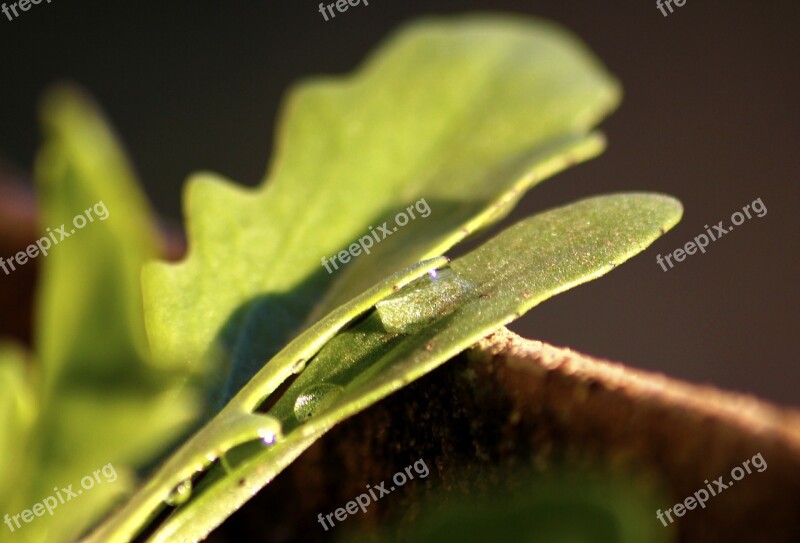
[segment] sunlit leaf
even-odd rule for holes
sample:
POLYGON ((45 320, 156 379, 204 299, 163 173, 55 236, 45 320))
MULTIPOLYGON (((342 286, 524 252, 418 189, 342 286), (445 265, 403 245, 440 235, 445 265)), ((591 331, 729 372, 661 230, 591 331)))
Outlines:
POLYGON ((227 469, 218 469, 206 479, 192 500, 173 515, 152 537, 151 542, 166 542, 184 538, 192 542, 204 536, 251 497, 330 428, 427 373, 544 300, 563 291, 600 276, 644 249, 679 220, 683 208, 674 198, 652 194, 621 194, 592 198, 529 218, 507 230, 435 275, 418 279, 377 304, 376 310, 362 322, 330 340, 268 412, 282 423, 284 436, 271 446, 246 445, 228 455, 227 469))
POLYGON ((289 377, 303 371, 307 362, 340 330, 388 295, 447 262, 446 258, 436 258, 416 264, 387 278, 329 314, 290 343, 227 405, 225 409, 209 422, 204 429, 189 440, 170 458, 146 484, 117 514, 91 534, 85 542, 108 543, 129 541, 153 514, 172 502, 173 489, 190 489, 192 477, 206 469, 234 446, 253 440, 272 443, 283 438, 280 422, 272 417, 253 413, 256 408, 289 377))
POLYGON ((302 328, 390 274, 422 259, 439 255, 473 231, 503 216, 530 186, 576 162, 590 158, 602 150, 603 140, 590 130, 618 102, 618 86, 591 53, 571 35, 552 24, 530 19, 483 15, 429 20, 406 27, 375 53, 353 77, 320 78, 296 87, 286 100, 268 181, 256 190, 244 189, 208 173, 190 179, 186 204, 190 252, 188 259, 179 265, 156 264, 146 270, 144 280, 149 337, 159 357, 178 365, 210 359, 233 366, 224 397, 229 398, 302 328), (330 274, 321 263, 385 224, 390 236, 330 274), (419 203, 414 220, 394 231, 396 215, 419 203), (425 215, 422 199, 431 210, 425 215))

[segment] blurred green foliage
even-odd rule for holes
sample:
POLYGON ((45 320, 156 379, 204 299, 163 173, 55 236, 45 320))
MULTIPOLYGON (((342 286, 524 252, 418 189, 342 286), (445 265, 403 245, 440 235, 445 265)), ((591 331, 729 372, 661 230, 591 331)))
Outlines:
POLYGON ((82 478, 110 463, 118 476, 114 482, 103 483, 60 505, 54 514, 38 517, 13 532, 14 541, 57 543, 72 540, 113 503, 134 488, 136 469, 153 460, 197 418, 202 404, 186 385, 187 371, 163 366, 151 357, 145 338, 139 275, 145 260, 158 256, 159 234, 136 181, 109 128, 91 103, 73 88, 61 87, 48 94, 41 109, 46 138, 36 170, 42 236, 64 224, 69 237, 52 246, 47 256, 40 255, 37 262, 41 269, 36 304, 35 349, 26 355, 14 348, 5 348, 0 355, 0 385, 2 392, 0 459, 0 512, 16 515, 71 484, 77 493, 82 478), (102 201, 108 212, 107 220, 98 220, 71 234, 73 218, 102 201))

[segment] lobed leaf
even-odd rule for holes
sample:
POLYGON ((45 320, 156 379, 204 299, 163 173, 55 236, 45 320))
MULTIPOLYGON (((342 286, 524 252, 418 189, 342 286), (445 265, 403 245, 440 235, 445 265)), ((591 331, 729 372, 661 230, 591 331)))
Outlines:
POLYGON ((539 20, 493 15, 428 20, 404 28, 375 53, 355 75, 347 78, 320 78, 294 88, 285 105, 268 182, 255 190, 237 187, 211 174, 199 174, 189 181, 186 203, 190 256, 179 265, 153 264, 144 271, 144 287, 149 337, 158 357, 176 365, 210 361, 233 368, 223 396, 230 398, 301 329, 397 270, 440 254, 472 232, 502 217, 530 186, 576 162, 590 158, 602 150, 603 138, 590 130, 618 102, 618 86, 591 53, 565 30, 539 20), (391 235, 334 273, 327 273, 320 261, 342 251, 386 221, 391 235), (393 231, 395 214, 424 199, 431 213, 393 231))

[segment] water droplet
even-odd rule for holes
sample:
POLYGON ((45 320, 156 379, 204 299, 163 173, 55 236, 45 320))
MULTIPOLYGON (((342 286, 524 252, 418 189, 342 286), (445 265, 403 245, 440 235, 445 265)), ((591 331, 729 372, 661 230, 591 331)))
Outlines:
POLYGON ((302 422, 308 419, 316 413, 330 405, 343 390, 342 386, 324 383, 309 387, 299 394, 296 399, 294 406, 294 414, 298 421, 302 422))
POLYGON ((265 429, 261 429, 259 432, 259 436, 264 444, 268 446, 275 444, 277 437, 275 433, 269 430, 265 429))
POLYGON ((208 453, 216 457, 243 443, 257 439, 261 440, 267 445, 272 445, 282 437, 282 428, 280 423, 276 418, 264 414, 237 413, 228 415, 224 423, 220 423, 220 427, 218 431, 218 440, 215 445, 216 449, 208 453))
POLYGON ((450 267, 443 267, 443 268, 431 270, 433 271, 428 273, 430 277, 435 280, 445 280, 452 279, 455 275, 450 267))
POLYGON ((165 500, 168 505, 175 507, 186 503, 191 496, 192 490, 192 484, 191 479, 187 479, 176 486, 165 500))
POLYGON ((449 267, 433 271, 414 281, 396 293, 389 296, 376 304, 377 313, 383 325, 388 332, 397 333, 412 333, 424 327, 438 317, 447 314, 455 308, 458 302, 466 293, 474 288, 472 284, 458 276, 449 267))
POLYGON ((301 359, 294 363, 292 367, 292 373, 294 374, 298 374, 302 372, 305 368, 307 364, 307 360, 301 359))

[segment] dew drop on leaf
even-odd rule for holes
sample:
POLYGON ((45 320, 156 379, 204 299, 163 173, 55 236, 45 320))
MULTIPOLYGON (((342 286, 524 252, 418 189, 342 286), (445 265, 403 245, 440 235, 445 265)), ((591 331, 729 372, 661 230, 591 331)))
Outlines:
POLYGON ((229 416, 218 432, 220 452, 225 452, 231 448, 251 440, 259 439, 266 445, 272 445, 282 437, 282 429, 279 421, 273 417, 259 413, 254 414, 244 413, 236 413, 229 416))
POLYGON ((296 375, 297 374, 301 373, 305 368, 307 364, 306 360, 297 360, 292 367, 292 373, 296 375))
POLYGON ((397 333, 412 333, 422 328, 436 318, 450 312, 458 305, 458 301, 468 292, 474 288, 472 284, 458 276, 449 268, 444 268, 437 270, 432 270, 429 274, 414 281, 396 293, 377 303, 376 308, 379 317, 384 327, 388 332, 397 333))
POLYGON ((302 422, 308 419, 317 412, 331 404, 335 399, 343 390, 341 386, 323 383, 311 386, 301 392, 297 397, 294 406, 294 414, 298 421, 302 422))
POLYGON ((165 500, 168 505, 175 507, 186 503, 191 496, 192 490, 192 484, 191 479, 187 479, 179 484, 173 489, 165 500))
POLYGON ((259 430, 258 434, 264 444, 268 446, 275 444, 277 437, 276 433, 271 430, 271 428, 266 428, 259 430))

